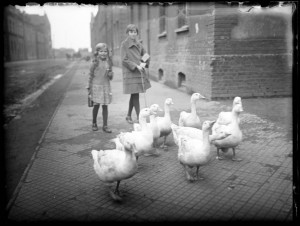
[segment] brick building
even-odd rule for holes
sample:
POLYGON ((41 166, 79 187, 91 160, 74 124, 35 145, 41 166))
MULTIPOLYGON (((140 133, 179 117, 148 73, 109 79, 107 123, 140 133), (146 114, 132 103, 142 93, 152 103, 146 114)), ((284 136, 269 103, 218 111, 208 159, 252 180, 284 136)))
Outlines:
POLYGON ((48 19, 47 15, 42 16, 36 15, 31 15, 24 13, 17 9, 13 6, 9 5, 4 8, 3 24, 4 46, 4 61, 32 60, 37 59, 44 59, 52 57, 52 51, 51 30, 50 23, 48 19))
POLYGON ((112 49, 114 64, 120 66, 120 42, 126 38, 125 29, 128 24, 133 23, 137 25, 140 30, 139 34, 144 46, 151 55, 151 62, 149 71, 152 78, 172 87, 186 90, 188 92, 199 92, 210 99, 225 98, 231 98, 235 96, 248 97, 290 96, 292 92, 292 27, 291 23, 292 13, 290 7, 282 7, 283 11, 275 7, 267 10, 244 6, 215 3, 191 3, 167 4, 147 3, 99 5, 98 13, 91 21, 91 46, 93 50, 96 43, 101 42, 107 42, 112 49))

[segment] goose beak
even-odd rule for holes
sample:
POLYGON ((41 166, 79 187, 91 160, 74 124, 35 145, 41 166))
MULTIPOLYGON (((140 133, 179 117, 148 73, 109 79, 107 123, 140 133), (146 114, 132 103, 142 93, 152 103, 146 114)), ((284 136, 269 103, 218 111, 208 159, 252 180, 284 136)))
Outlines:
POLYGON ((156 115, 158 113, 155 111, 150 111, 150 115, 156 115))
POLYGON ((209 122, 210 126, 214 126, 212 125, 217 121, 215 120, 213 121, 211 121, 209 122))
POLYGON ((138 151, 135 144, 134 143, 130 144, 132 145, 132 149, 135 155, 136 154, 138 153, 138 151))
POLYGON ((205 97, 200 94, 199 95, 199 99, 206 99, 206 97, 205 97))
POLYGON ((158 110, 158 111, 162 112, 163 110, 163 109, 159 107, 158 110))
POLYGON ((243 112, 244 111, 242 105, 240 105, 240 112, 243 112))
POLYGON ((119 138, 114 138, 109 140, 111 142, 117 142, 115 141, 119 138))

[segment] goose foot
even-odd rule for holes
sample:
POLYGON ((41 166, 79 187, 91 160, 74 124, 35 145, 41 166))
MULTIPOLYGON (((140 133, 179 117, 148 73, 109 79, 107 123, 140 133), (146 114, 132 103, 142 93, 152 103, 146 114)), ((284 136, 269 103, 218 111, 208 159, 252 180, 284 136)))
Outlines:
POLYGON ((158 149, 154 149, 156 150, 153 150, 149 153, 145 153, 144 156, 156 156, 156 157, 160 156, 160 153, 158 149))
POLYGON ((111 197, 112 197, 113 200, 118 202, 122 201, 122 199, 119 195, 119 192, 114 192, 110 190, 109 192, 111 197))
POLYGON ((155 149, 154 155, 156 156, 160 156, 160 153, 158 149, 155 149))
POLYGON ((197 179, 196 178, 191 176, 188 176, 187 179, 188 181, 193 182, 197 179))
POLYGON ((201 166, 197 166, 196 173, 196 179, 199 180, 204 180, 204 178, 200 176, 199 175, 199 167, 201 166))
POLYGON ((216 159, 221 160, 225 159, 222 157, 220 157, 219 150, 220 152, 220 148, 217 148, 217 155, 216 159))
POLYGON ((242 161, 242 159, 234 157, 231 159, 234 161, 242 161))
POLYGON ((187 168, 185 168, 187 167, 183 165, 183 169, 184 168, 187 180, 191 182, 195 180, 195 177, 194 177, 189 173, 187 168))
POLYGON ((219 156, 216 156, 216 159, 221 160, 225 159, 224 158, 219 156))
POLYGON ((242 161, 242 159, 236 158, 235 148, 232 148, 233 154, 232 160, 235 161, 242 161))
POLYGON ((164 140, 161 146, 159 147, 165 150, 165 152, 168 148, 168 146, 166 144, 166 138, 167 138, 165 135, 164 140))
POLYGON ((197 176, 193 176, 189 174, 191 173, 187 173, 187 180, 189 180, 191 182, 196 181, 198 179, 197 176))

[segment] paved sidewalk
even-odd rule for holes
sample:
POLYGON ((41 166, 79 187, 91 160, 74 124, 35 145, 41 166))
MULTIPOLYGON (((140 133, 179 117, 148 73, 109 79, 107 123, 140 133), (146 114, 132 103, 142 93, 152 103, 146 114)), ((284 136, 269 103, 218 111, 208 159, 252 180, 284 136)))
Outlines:
MULTIPOLYGON (((139 157, 139 172, 133 177, 120 183, 120 191, 123 195, 123 203, 113 203, 105 187, 99 180, 93 169, 93 162, 91 154, 92 149, 109 149, 115 146, 107 141, 122 131, 131 131, 132 127, 125 120, 129 95, 122 94, 122 77, 120 68, 114 68, 115 76, 112 82, 113 96, 113 102, 109 107, 109 125, 113 130, 113 134, 106 134, 100 130, 94 133, 91 128, 92 108, 87 108, 87 92, 85 88, 89 64, 81 61, 78 69, 62 101, 45 132, 40 146, 23 176, 13 198, 8 206, 8 219, 14 221, 39 221, 60 220, 83 221, 102 221, 106 220, 119 221, 159 221, 168 220, 172 221, 235 220, 261 220, 292 221, 292 159, 289 155, 292 151, 292 136, 288 128, 282 127, 277 123, 261 117, 248 111, 248 106, 255 104, 255 100, 247 100, 243 103, 244 111, 241 115, 241 127, 244 137, 242 144, 237 149, 237 156, 244 160, 240 162, 230 161, 231 151, 224 161, 215 160, 216 150, 212 145, 213 156, 209 164, 201 168, 199 172, 206 180, 191 183, 186 180, 183 169, 177 159, 177 149, 171 136, 168 137, 169 151, 162 151, 161 157, 139 157)), ((173 98, 174 104, 171 109, 171 117, 173 122, 178 124, 179 113, 183 110, 190 110, 190 96, 183 92, 167 87, 162 84, 152 81, 152 88, 146 93, 147 105, 157 103, 162 107, 167 96, 173 98)), ((204 120, 216 119, 220 111, 231 109, 232 101, 227 102, 207 101, 202 100, 197 105, 197 110, 200 117, 204 120)), ((98 125, 101 129, 102 117, 101 107, 98 116, 98 125)), ((144 95, 140 94, 141 108, 145 106, 144 95)))

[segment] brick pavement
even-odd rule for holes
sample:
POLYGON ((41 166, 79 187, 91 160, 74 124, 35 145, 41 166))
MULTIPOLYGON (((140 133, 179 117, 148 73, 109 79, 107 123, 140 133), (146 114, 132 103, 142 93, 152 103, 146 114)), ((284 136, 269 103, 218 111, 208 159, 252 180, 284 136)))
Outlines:
MULTIPOLYGON (((91 129, 92 109, 87 107, 87 97, 85 88, 87 79, 88 66, 87 62, 81 62, 64 98, 55 113, 48 127, 45 132, 40 144, 15 192, 15 196, 8 205, 8 219, 14 221, 47 221, 51 220, 92 221, 102 221, 106 220, 121 221, 135 221, 139 222, 168 220, 173 221, 196 221, 243 220, 247 221, 258 220, 292 221, 292 158, 287 156, 292 150, 292 138, 289 132, 275 123, 248 112, 244 103, 244 111, 241 115, 241 128, 245 139, 237 149, 237 156, 244 160, 240 162, 230 161, 231 151, 225 160, 221 161, 215 159, 217 149, 211 147, 213 157, 208 165, 201 168, 199 172, 206 180, 191 183, 186 180, 182 166, 177 161, 177 151, 172 136, 168 137, 169 150, 165 151, 158 157, 139 157, 139 172, 133 177, 120 183, 120 191, 123 195, 123 203, 114 203, 108 193, 106 188, 99 180, 93 169, 91 150, 112 148, 113 144, 107 141, 122 131, 132 131, 131 127, 125 120, 129 95, 122 95, 122 77, 120 68, 114 68, 115 76, 112 83, 113 93, 113 102, 109 107, 109 125, 113 130, 113 134, 105 134, 100 130, 94 133, 91 129)), ((185 93, 152 81, 152 87, 146 95, 148 106, 157 102, 162 108, 165 99, 169 97, 173 98, 174 104, 171 108, 171 115, 172 121, 178 124, 179 111, 190 109, 190 96, 185 93)), ((197 105, 197 112, 203 120, 210 120, 215 119, 220 111, 231 108, 231 104, 227 106, 217 101, 200 101, 197 105)), ((145 106, 143 93, 140 95, 141 108, 145 106)), ((101 126, 101 107, 98 117, 98 125, 101 126)))

